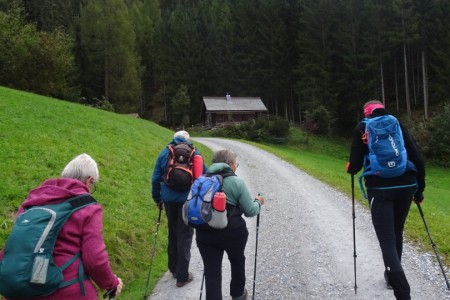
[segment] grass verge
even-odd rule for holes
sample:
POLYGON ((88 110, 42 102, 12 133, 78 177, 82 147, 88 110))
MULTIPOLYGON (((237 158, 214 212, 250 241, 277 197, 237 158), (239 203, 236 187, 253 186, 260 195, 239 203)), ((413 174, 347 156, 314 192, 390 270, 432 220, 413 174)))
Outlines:
MULTIPOLYGON (((99 163, 100 179, 94 196, 103 207, 104 224, 103 233, 114 272, 123 279, 126 287, 121 295, 121 299, 142 299, 144 291, 155 233, 158 211, 152 200, 150 179, 158 154, 172 138, 174 132, 147 121, 37 95, 0 87, 0 169, 2 173, 0 180, 0 243, 2 246, 11 229, 18 206, 26 197, 29 191, 42 183, 47 178, 58 177, 65 166, 73 157, 84 152, 88 153, 99 163)), ((164 215, 159 231, 149 290, 152 290, 157 280, 167 269, 167 223, 164 215)), ((208 160, 210 150, 198 144, 200 150, 208 160)))
MULTIPOLYGON (((350 175, 345 172, 345 167, 350 147, 350 141, 318 137, 304 136, 299 129, 291 129, 291 135, 295 141, 293 145, 288 146, 252 144, 276 155, 324 182, 351 196, 351 183, 350 175)), ((426 168, 426 188, 424 194, 425 198, 422 208, 433 239, 437 246, 438 252, 448 266, 450 266, 450 231, 450 175, 449 169, 430 166, 426 168)), ((405 234, 407 238, 423 249, 432 252, 431 244, 417 207, 413 203, 405 227, 405 234)), ((368 208, 368 203, 362 196, 358 181, 360 173, 355 178, 355 198, 368 208)))

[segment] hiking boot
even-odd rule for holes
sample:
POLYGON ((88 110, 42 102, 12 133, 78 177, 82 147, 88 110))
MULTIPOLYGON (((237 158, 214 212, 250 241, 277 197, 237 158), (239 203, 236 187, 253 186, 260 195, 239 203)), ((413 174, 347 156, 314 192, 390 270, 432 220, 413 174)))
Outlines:
POLYGON ((245 288, 244 287, 244 291, 242 295, 238 297, 233 297, 232 300, 246 300, 248 295, 247 289, 245 288))
POLYGON ((384 278, 386 282, 386 285, 387 289, 392 289, 392 287, 390 283, 388 278, 387 273, 388 272, 384 271, 384 278))
POLYGON ((185 281, 179 282, 181 281, 177 281, 176 286, 178 287, 182 287, 189 283, 193 280, 193 274, 189 272, 188 275, 188 279, 185 281))

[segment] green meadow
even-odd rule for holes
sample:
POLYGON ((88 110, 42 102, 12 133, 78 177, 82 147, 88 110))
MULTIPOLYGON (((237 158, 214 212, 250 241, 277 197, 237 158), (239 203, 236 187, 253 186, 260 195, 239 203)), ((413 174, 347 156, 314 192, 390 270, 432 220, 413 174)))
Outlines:
MULTIPOLYGON (((0 169, 2 173, 0 177, 0 243, 2 246, 12 226, 17 208, 26 197, 30 189, 37 187, 47 178, 58 177, 65 166, 72 158, 81 153, 89 153, 99 164, 100 177, 94 196, 104 209, 104 224, 103 233, 114 271, 127 284, 121 299, 139 299, 143 296, 155 233, 158 211, 151 197, 151 175, 158 154, 172 138, 173 132, 148 121, 133 118, 76 104, 0 87, 0 169)), ((167 261, 166 255, 167 241, 166 218, 162 217, 149 287, 151 291, 157 279, 166 271, 167 261)), ((198 144, 200 151, 209 157, 210 150, 198 144)))
MULTIPOLYGON (((148 121, 37 95, 0 87, 0 184, 0 246, 4 242, 13 225, 15 212, 30 190, 38 186, 47 178, 58 177, 67 162, 80 153, 88 153, 99 163, 100 179, 94 196, 104 209, 104 224, 103 233, 114 272, 123 279, 126 286, 120 298, 127 299, 141 299, 144 293, 158 215, 158 211, 151 197, 151 176, 158 153, 172 138, 173 132, 148 121)), ((273 153, 351 196, 350 177, 344 170, 349 145, 345 142, 302 136, 300 131, 293 129, 292 134, 296 146, 272 146, 256 144, 262 148, 273 153)), ((446 265, 450 252, 450 205, 450 178, 448 169, 430 167, 427 171, 427 185, 423 209, 435 242, 441 255, 447 256, 446 265)), ((153 264, 149 290, 153 288, 157 280, 166 270, 167 227, 166 218, 162 217, 153 264)), ((429 251, 430 243, 417 209, 413 205, 407 224, 407 236, 429 251)), ((210 162, 211 151, 199 144, 195 144, 205 156, 205 162, 210 162)), ((356 176, 355 193, 357 200, 366 203, 362 199, 356 176)))
MULTIPOLYGON (((317 137, 313 138, 307 137, 301 137, 302 133, 296 129, 291 129, 291 134, 304 142, 301 146, 297 145, 293 146, 257 145, 259 147, 266 150, 291 163, 315 177, 345 193, 351 198, 352 192, 350 175, 345 172, 345 168, 350 148, 350 141, 332 140, 317 137)), ((450 169, 427 166, 426 173, 426 188, 424 193, 425 199, 421 206, 433 240, 437 246, 438 253, 445 261, 446 265, 450 266, 450 215, 450 169)), ((433 258, 435 255, 417 206, 413 202, 405 227, 405 236, 423 249, 432 252, 433 258)), ((363 198, 359 183, 359 173, 354 177, 354 192, 356 201, 359 201, 368 208, 367 200, 363 198)), ((348 217, 351 218, 351 210, 348 217)))

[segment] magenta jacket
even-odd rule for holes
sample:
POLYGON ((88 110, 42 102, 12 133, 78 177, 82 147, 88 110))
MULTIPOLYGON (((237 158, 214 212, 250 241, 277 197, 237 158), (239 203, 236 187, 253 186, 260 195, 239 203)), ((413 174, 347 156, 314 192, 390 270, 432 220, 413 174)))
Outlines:
MULTIPOLYGON (((105 244, 102 235, 102 207, 98 204, 93 204, 79 210, 72 214, 61 230, 59 234, 55 245, 53 257, 56 265, 61 266, 74 255, 81 251, 85 274, 92 279, 84 281, 86 295, 82 298, 80 287, 78 283, 59 289, 54 293, 45 297, 38 297, 32 299, 47 300, 76 300, 80 299, 87 300, 98 300, 97 292, 91 280, 92 280, 103 290, 108 290, 117 286, 119 282, 111 269, 105 244)), ((46 180, 42 185, 31 191, 28 197, 19 208, 18 215, 26 208, 37 205, 54 204, 76 196, 89 193, 88 188, 79 180, 64 178, 46 180)), ((78 277, 78 268, 80 260, 77 260, 63 272, 65 282, 78 277)), ((3 249, 0 254, 0 260, 3 256, 3 249)))

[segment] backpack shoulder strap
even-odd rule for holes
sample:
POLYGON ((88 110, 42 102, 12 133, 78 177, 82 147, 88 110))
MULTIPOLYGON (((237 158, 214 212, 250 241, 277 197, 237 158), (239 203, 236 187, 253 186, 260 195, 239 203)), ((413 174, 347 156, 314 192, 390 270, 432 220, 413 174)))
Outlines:
POLYGON ((228 171, 224 171, 219 174, 222 175, 223 179, 224 178, 232 176, 237 176, 234 171, 230 170, 229 171, 227 170, 228 171))
POLYGON ((228 177, 233 176, 237 176, 234 171, 230 170, 226 170, 218 173, 213 173, 207 174, 204 176, 209 177, 216 176, 218 179, 220 183, 220 186, 219 191, 222 191, 223 180, 228 177))
POLYGON ((73 211, 75 211, 81 208, 90 204, 97 203, 97 201, 89 194, 85 194, 66 200, 71 206, 73 211))
POLYGON ((169 156, 173 156, 174 152, 174 148, 173 150, 174 144, 169 144, 166 146, 169 152, 168 153, 169 156))
MULTIPOLYGON (((77 283, 81 284, 80 285, 81 294, 84 296, 86 294, 84 284, 84 280, 87 280, 89 277, 84 274, 84 269, 83 262, 81 259, 81 252, 79 252, 76 254, 64 264, 60 267, 61 271, 65 270, 65 269, 79 258, 80 260, 78 270, 78 274, 77 278, 67 281, 62 282, 58 287, 61 288, 77 283)), ((65 201, 71 205, 72 210, 69 216, 78 210, 82 208, 91 204, 98 203, 90 194, 82 194, 84 195, 77 196, 69 199, 65 201)), ((66 221, 69 219, 67 217, 66 221)), ((61 229, 63 225, 62 224, 61 229)))

